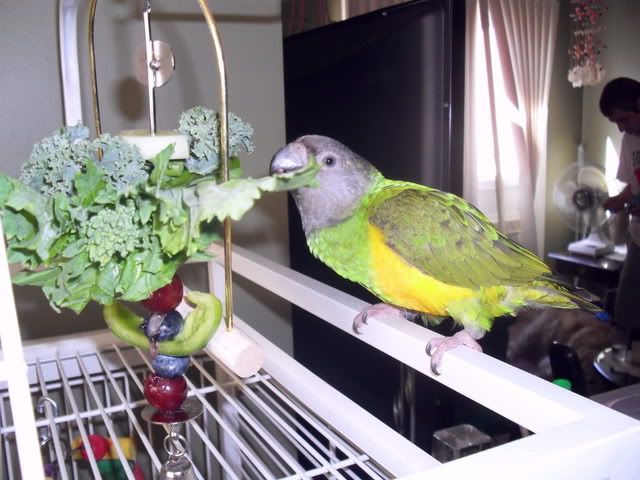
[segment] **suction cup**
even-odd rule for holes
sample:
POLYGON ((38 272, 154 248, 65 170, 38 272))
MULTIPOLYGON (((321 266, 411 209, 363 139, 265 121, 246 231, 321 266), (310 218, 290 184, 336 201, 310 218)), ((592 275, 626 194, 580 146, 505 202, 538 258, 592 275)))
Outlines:
POLYGON ((157 88, 164 85, 173 77, 175 70, 175 61, 174 54, 171 48, 167 43, 157 40, 151 41, 152 49, 152 59, 149 65, 147 65, 146 56, 146 47, 143 43, 136 51, 134 55, 134 72, 137 79, 142 84, 147 85, 148 81, 148 67, 153 71, 153 86, 157 88))

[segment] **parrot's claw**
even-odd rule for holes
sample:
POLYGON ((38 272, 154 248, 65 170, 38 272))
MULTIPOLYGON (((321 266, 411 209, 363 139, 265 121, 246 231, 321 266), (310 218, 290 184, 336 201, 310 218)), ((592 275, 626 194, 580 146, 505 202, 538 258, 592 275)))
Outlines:
POLYGON ((478 343, 467 331, 463 330, 450 337, 445 337, 435 338, 429 341, 426 348, 426 352, 431 358, 431 368, 434 374, 439 375, 440 373, 439 369, 443 354, 447 351, 460 345, 464 345, 473 350, 482 352, 482 348, 478 343))
POLYGON ((355 333, 359 334, 363 333, 362 330, 363 326, 367 324, 367 320, 369 316, 390 315, 400 315, 404 318, 406 318, 406 311, 402 309, 383 303, 370 305, 362 309, 354 319, 352 327, 355 333))
POLYGON ((367 324, 367 313, 365 308, 364 310, 359 313, 354 319, 352 328, 354 332, 358 334, 362 334, 362 330, 363 326, 367 324))

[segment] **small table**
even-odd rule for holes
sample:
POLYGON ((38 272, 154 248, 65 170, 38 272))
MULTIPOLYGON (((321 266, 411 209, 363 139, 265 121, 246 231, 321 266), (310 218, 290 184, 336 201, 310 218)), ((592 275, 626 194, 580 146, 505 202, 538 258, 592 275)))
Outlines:
POLYGON ((585 288, 601 298, 604 309, 612 314, 616 291, 620 274, 624 261, 622 255, 618 254, 604 256, 596 258, 564 251, 565 252, 552 252, 547 255, 554 261, 554 266, 556 271, 572 280, 575 285, 585 288))

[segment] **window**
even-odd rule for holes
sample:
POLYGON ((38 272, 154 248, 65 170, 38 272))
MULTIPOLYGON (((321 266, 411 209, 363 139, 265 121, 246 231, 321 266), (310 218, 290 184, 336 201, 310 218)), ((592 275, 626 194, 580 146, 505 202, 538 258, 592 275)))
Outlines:
POLYGON ((496 162, 496 147, 492 128, 491 97, 489 93, 489 79, 484 35, 481 24, 480 15, 476 13, 474 33, 471 44, 473 49, 471 66, 472 92, 471 96, 475 139, 470 153, 476 164, 477 199, 475 201, 477 207, 481 210, 494 222, 498 222, 497 189, 502 184, 504 233, 514 236, 519 232, 519 168, 514 136, 523 124, 523 117, 509 99, 505 88, 495 31, 493 24, 489 19, 489 56, 496 107, 495 112, 497 147, 500 161, 496 162), (499 162, 501 179, 497 181, 497 166, 499 162))

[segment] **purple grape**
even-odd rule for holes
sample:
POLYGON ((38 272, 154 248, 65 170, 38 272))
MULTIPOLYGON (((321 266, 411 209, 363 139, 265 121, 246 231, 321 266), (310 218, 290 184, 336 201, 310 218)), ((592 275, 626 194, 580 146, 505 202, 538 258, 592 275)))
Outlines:
POLYGON ((152 313, 146 317, 141 326, 145 335, 152 341, 161 341, 170 340, 176 337, 182 329, 184 324, 184 320, 180 313, 175 310, 173 310, 166 314, 152 313))
POLYGON ((151 313, 145 316, 140 328, 143 332, 147 338, 152 339, 157 335, 160 325, 164 319, 164 314, 155 313, 151 313))
POLYGON ((159 354, 154 358, 152 358, 152 366, 157 375, 166 378, 173 378, 181 375, 185 373, 189 367, 190 357, 187 356, 183 357, 179 357, 159 354))
POLYGON ((181 314, 177 310, 172 310, 165 315, 163 321, 160 326, 157 339, 159 341, 170 340, 176 337, 181 331, 184 325, 184 320, 181 314))

